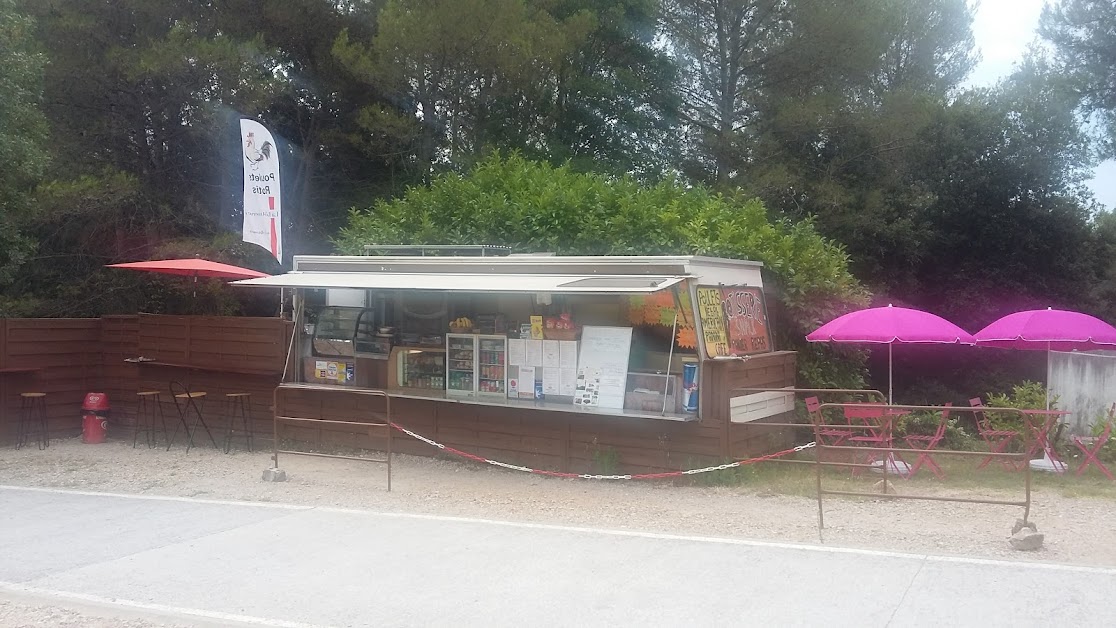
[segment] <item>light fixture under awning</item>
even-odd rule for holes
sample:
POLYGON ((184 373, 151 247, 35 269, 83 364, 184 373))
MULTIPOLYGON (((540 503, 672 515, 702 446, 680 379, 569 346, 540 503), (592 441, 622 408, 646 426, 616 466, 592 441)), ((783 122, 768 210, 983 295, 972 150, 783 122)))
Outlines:
POLYGON ((686 280, 688 276, 649 276, 635 275, 613 276, 578 275, 472 274, 363 273, 355 272, 330 273, 321 272, 293 272, 282 275, 232 282, 237 286, 321 289, 364 289, 474 292, 585 294, 647 294, 668 288, 686 280))

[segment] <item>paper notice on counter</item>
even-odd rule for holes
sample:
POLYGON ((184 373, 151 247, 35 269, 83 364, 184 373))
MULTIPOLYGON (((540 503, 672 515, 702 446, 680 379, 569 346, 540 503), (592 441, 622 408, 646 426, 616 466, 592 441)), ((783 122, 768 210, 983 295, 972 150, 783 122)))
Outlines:
POLYGON ((519 380, 518 385, 520 398, 531 399, 535 398, 535 366, 519 366, 519 380))
POLYGON ((575 368, 560 368, 559 396, 574 396, 576 392, 576 385, 577 373, 575 368))
POLYGON ((544 395, 551 395, 555 396, 559 395, 560 387, 560 369, 547 367, 543 369, 543 375, 542 382, 544 395))
POLYGON ((543 340, 525 340, 525 356, 524 365, 543 367, 543 340))
POLYGON ((578 357, 578 345, 577 341, 560 341, 560 362, 559 366, 564 369, 576 369, 578 357))
POLYGON ((526 341, 522 339, 508 339, 508 366, 515 366, 524 365, 526 362, 526 341))
POLYGON ((560 365, 560 342, 556 340, 543 340, 543 357, 542 366, 550 368, 558 368, 560 365))

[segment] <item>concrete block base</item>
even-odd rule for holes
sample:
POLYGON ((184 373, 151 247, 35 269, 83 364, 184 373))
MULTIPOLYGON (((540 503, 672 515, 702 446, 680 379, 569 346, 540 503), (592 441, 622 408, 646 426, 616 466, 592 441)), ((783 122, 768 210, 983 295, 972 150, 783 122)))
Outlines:
POLYGON ((287 476, 284 470, 276 468, 269 468, 264 470, 262 477, 262 481, 273 482, 283 482, 287 480, 287 476))

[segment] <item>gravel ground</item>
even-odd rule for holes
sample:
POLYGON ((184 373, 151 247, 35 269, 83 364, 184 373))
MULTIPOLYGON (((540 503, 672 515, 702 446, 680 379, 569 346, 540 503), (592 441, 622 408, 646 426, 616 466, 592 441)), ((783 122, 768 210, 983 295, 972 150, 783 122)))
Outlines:
MULTIPOLYGON (((815 498, 773 494, 753 486, 713 487, 676 486, 666 483, 585 481, 554 479, 507 471, 472 463, 402 455, 395 458, 392 492, 384 491, 385 466, 340 460, 287 456, 280 461, 290 480, 283 483, 262 482, 260 473, 271 464, 269 453, 234 452, 230 456, 209 448, 153 450, 117 442, 90 447, 76 439, 53 442, 47 451, 0 449, 0 484, 65 488, 97 491, 362 508, 380 511, 422 513, 800 543, 819 543, 815 498)), ((1111 499, 1062 496, 1051 490, 1035 489, 1031 518, 1046 536, 1045 549, 1027 554, 1011 551, 1007 542, 1011 526, 1022 510, 1015 507, 906 500, 828 498, 825 504, 824 544, 921 553, 1116 566, 1116 506, 1111 499)), ((985 491, 985 497, 1018 500, 1021 494, 985 491)), ((950 495, 975 496, 973 490, 951 490, 950 495)))
MULTIPOLYGON (((0 449, 0 484, 111 492, 362 508, 381 511, 422 513, 800 543, 819 543, 815 498, 781 495, 753 486, 715 487, 674 486, 668 483, 626 482, 609 483, 545 478, 464 462, 402 455, 395 457, 392 492, 384 491, 384 466, 357 462, 288 456, 280 460, 290 479, 283 483, 261 482, 260 475, 271 463, 269 453, 235 452, 229 456, 205 447, 191 451, 131 448, 130 443, 112 442, 97 446, 81 445, 79 438, 53 442, 47 451, 0 449)), ((1047 537, 1043 551, 1024 554, 1010 550, 1006 539, 1020 510, 1013 507, 903 500, 829 499, 825 502, 825 545, 936 554, 1116 566, 1116 506, 1110 498, 1066 497, 1052 490, 1035 489, 1032 518, 1047 537)), ((0 594, 0 626, 179 628, 163 619, 49 600, 27 600, 0 594)), ((1016 500, 1020 494, 989 490, 980 496, 1016 500)), ((951 490, 949 495, 978 496, 973 490, 951 490)))
POLYGON ((8 600, 0 597, 0 625, 9 628, 40 628, 44 626, 59 628, 185 628, 186 624, 169 623, 137 617, 121 616, 119 612, 106 609, 93 609, 86 607, 62 607, 19 600, 8 600))

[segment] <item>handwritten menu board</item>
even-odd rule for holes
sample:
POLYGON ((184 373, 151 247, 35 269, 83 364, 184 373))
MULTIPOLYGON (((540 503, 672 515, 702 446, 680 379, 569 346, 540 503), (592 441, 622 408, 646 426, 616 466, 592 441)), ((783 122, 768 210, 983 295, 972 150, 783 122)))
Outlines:
POLYGON ((740 356, 771 351, 772 347, 762 288, 739 286, 717 287, 699 286, 697 290, 699 311, 702 328, 704 345, 708 356, 740 356))
POLYGON ((721 301, 721 287, 698 287, 697 289, 698 301, 698 313, 701 323, 702 332, 706 353, 709 357, 730 356, 728 338, 721 301))
POLYGON ((580 352, 577 363, 577 372, 574 395, 574 405, 583 406, 622 409, 624 405, 626 384, 632 337, 632 328, 585 326, 582 333, 580 352))

